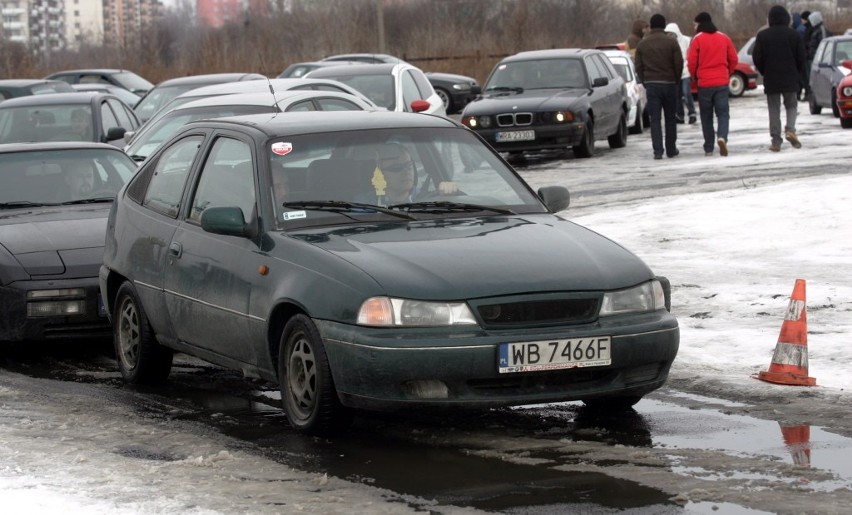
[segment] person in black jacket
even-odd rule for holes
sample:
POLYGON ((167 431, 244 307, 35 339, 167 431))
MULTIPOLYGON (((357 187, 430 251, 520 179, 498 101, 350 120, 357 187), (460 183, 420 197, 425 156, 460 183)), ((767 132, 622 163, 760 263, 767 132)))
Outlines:
POLYGON ((777 152, 781 150, 782 139, 780 110, 782 99, 786 112, 786 123, 784 127, 784 136, 794 148, 800 148, 801 144, 796 133, 797 101, 798 93, 803 88, 802 80, 806 58, 806 53, 802 39, 795 30, 790 27, 791 16, 783 6, 777 5, 768 10, 768 28, 757 33, 753 53, 754 64, 764 79, 764 90, 767 100, 769 116, 769 129, 771 140, 770 151, 777 152))

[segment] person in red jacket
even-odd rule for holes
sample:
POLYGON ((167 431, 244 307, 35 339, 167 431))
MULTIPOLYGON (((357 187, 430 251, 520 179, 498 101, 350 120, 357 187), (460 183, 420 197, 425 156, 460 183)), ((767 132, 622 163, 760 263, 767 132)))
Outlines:
POLYGON ((705 156, 712 156, 716 144, 718 144, 720 156, 728 156, 729 104, 729 77, 733 73, 738 62, 737 52, 730 38, 715 27, 709 14, 701 11, 694 20, 696 34, 693 38, 689 48, 687 61, 690 75, 696 79, 698 88, 698 98, 701 122, 704 139, 705 156), (714 113, 718 121, 718 125, 714 131, 714 113))

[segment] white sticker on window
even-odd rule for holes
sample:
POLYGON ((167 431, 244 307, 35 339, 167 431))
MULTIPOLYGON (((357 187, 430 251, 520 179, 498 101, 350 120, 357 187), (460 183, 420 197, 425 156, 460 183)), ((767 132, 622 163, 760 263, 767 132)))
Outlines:
POLYGON ((272 144, 271 150, 274 154, 283 156, 288 154, 292 152, 293 148, 292 144, 287 142, 277 142, 272 144))
POLYGON ((290 211, 282 213, 282 220, 286 221, 306 218, 306 211, 290 211))

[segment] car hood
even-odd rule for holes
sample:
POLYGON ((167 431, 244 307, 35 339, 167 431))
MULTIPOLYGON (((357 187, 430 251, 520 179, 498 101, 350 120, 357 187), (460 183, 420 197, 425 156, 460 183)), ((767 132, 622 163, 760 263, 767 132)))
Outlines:
POLYGON ((14 255, 46 251, 56 251, 87 248, 102 248, 104 244, 106 225, 110 204, 97 205, 35 208, 0 211, 0 244, 14 255))
POLYGON ((637 257, 616 243, 594 232, 553 215, 531 215, 382 225, 337 229, 293 236, 304 239, 348 262, 372 277, 391 296, 438 299, 457 299, 551 291, 610 290, 633 286, 654 277, 652 271, 637 257))
POLYGON ((490 93, 468 104, 466 111, 473 111, 486 113, 495 112, 529 110, 536 110, 556 105, 561 109, 570 108, 588 94, 589 89, 575 88, 573 89, 539 89, 525 90, 521 94, 511 92, 498 94, 490 93))

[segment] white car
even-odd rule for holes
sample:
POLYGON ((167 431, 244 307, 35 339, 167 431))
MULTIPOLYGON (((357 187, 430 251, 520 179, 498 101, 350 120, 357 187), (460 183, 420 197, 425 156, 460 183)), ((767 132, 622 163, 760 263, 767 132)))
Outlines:
POLYGON ((629 53, 619 50, 603 50, 618 73, 624 80, 629 100, 628 127, 630 134, 639 134, 643 132, 643 128, 645 124, 645 110, 647 103, 646 91, 643 85, 638 83, 633 61, 629 53))
POLYGON ((161 143, 169 138, 187 123, 197 120, 251 114, 310 111, 378 110, 377 107, 355 95, 333 91, 291 91, 272 92, 219 95, 197 99, 182 105, 152 120, 137 132, 131 143, 124 147, 125 152, 135 161, 142 162, 157 149, 161 143))
POLYGON ((316 69, 303 76, 308 79, 331 79, 345 84, 360 91, 377 105, 390 111, 405 112, 420 112, 446 116, 446 110, 442 98, 437 94, 424 72, 415 66, 404 62, 397 63, 357 64, 316 69))

